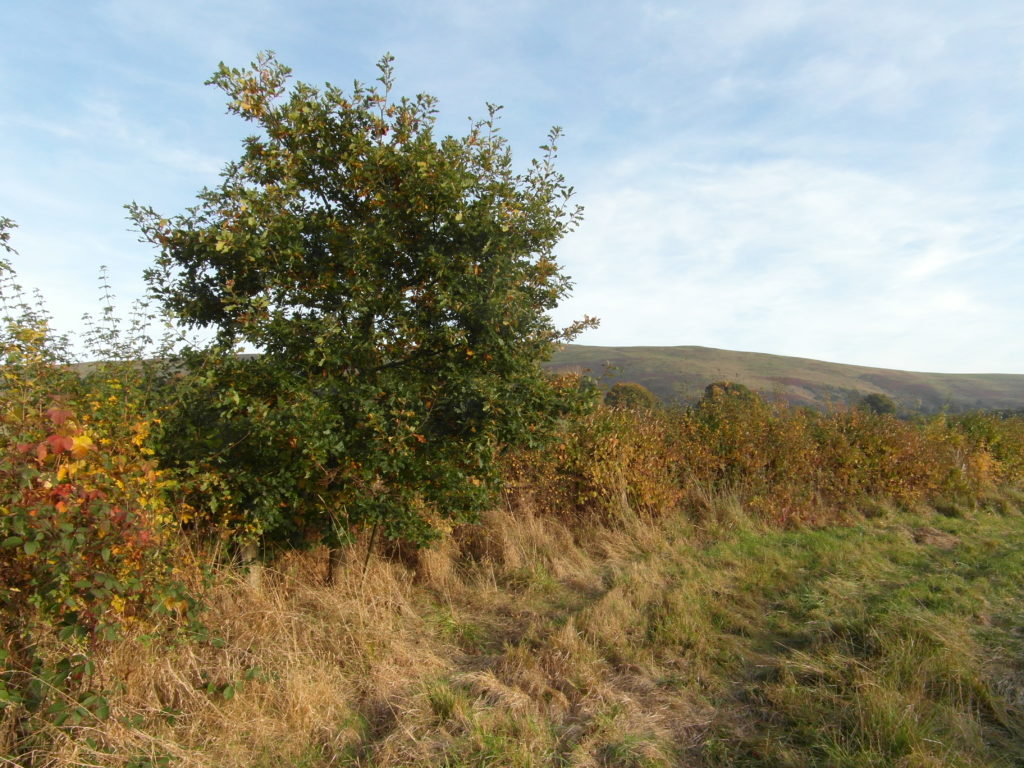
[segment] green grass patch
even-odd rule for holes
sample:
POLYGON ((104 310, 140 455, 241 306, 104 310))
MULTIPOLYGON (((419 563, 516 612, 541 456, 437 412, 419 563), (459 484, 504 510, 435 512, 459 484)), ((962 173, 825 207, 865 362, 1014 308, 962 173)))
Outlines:
MULTIPOLYGON (((729 645, 738 651, 728 658, 715 652, 694 660, 706 675, 732 682, 718 687, 716 727, 701 752, 709 765, 720 766, 939 766, 1020 765, 1024 759, 1024 650, 1020 585, 1024 582, 1024 522, 1018 514, 983 514, 954 518, 938 515, 896 516, 852 527, 740 535, 698 553, 676 552, 677 574, 662 601, 672 603, 680 593, 695 597, 708 634, 704 649, 729 645)), ((695 629, 666 634, 665 627, 681 619, 654 615, 651 643, 693 636, 695 629)))

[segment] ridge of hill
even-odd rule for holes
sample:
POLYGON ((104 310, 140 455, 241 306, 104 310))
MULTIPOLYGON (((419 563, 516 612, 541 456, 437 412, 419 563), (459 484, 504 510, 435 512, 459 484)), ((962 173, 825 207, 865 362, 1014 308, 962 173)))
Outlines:
POLYGON ((604 389, 619 381, 636 382, 648 388, 666 402, 692 403, 699 399, 708 384, 722 380, 742 384, 769 397, 785 400, 791 404, 822 409, 830 406, 853 404, 866 394, 877 393, 889 396, 905 411, 936 412, 944 409, 954 412, 977 409, 996 410, 1024 410, 1024 374, 951 374, 914 372, 835 363, 770 354, 733 351, 697 346, 633 346, 611 347, 572 344, 562 347, 548 364, 549 369, 561 372, 582 372, 597 378, 604 389))

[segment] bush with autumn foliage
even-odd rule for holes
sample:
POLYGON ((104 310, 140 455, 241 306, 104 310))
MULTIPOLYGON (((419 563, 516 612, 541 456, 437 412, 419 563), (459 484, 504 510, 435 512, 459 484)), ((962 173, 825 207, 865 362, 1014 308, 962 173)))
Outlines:
POLYGON ((723 383, 709 386, 700 404, 686 409, 638 410, 599 408, 565 423, 559 440, 538 450, 515 453, 508 463, 508 479, 515 492, 533 499, 548 513, 580 519, 609 520, 625 511, 657 516, 683 505, 699 518, 726 496, 765 522, 781 525, 835 521, 866 506, 882 503, 908 508, 923 504, 975 507, 1003 488, 1024 485, 1024 419, 984 413, 905 420, 859 408, 824 413, 769 402, 743 386, 723 383))
MULTIPOLYGON (((155 417, 154 374, 138 361, 104 362, 82 376, 71 367, 66 340, 52 333, 45 312, 26 300, 4 263, 0 383, 0 492, 3 507, 0 521, 0 708, 4 721, 29 739, 34 728, 106 717, 108 707, 103 691, 92 688, 91 656, 99 644, 114 640, 127 628, 154 628, 162 615, 185 614, 192 606, 171 555, 177 551, 177 513, 165 492, 174 484, 159 467, 147 442, 155 417)), ((111 340, 111 332, 95 328, 94 341, 111 340)))

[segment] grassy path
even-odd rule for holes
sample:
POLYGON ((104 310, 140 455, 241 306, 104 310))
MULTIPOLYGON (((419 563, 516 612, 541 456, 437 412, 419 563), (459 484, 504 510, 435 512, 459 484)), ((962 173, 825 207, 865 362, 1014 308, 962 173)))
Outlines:
MULTIPOLYGON (((427 711, 416 711, 406 726, 416 748, 364 751, 356 764, 400 764, 382 756, 404 754, 403 764, 466 766, 672 766, 1024 766, 1024 520, 1016 513, 959 516, 892 514, 847 527, 800 531, 739 530, 702 549, 683 536, 592 576, 590 590, 537 569, 512 588, 522 621, 518 626, 479 605, 447 628, 468 651, 450 671, 427 685, 427 711)), ((401 722, 388 731, 393 747, 401 722)))
POLYGON ((711 765, 934 766, 1024 765, 1024 526, 1019 517, 981 514, 967 518, 905 517, 842 529, 749 536, 712 548, 698 559, 705 575, 715 573, 728 584, 725 594, 706 610, 727 638, 736 638, 739 656, 735 664, 718 665, 719 674, 731 672, 737 683, 715 698, 721 724, 701 752, 711 765))

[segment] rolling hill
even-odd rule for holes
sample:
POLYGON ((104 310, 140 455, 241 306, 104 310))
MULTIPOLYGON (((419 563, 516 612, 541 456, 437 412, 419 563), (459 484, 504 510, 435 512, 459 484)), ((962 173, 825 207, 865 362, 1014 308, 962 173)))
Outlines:
POLYGON ((957 374, 923 373, 842 364, 768 354, 732 351, 696 346, 655 347, 614 347, 567 345, 559 351, 548 365, 551 370, 585 372, 598 379, 604 389, 619 381, 632 381, 643 385, 667 402, 695 403, 709 383, 725 380, 745 385, 767 396, 783 399, 792 404, 822 408, 853 403, 868 393, 881 393, 893 398, 903 410, 933 412, 945 409, 954 412, 976 409, 1010 410, 1024 409, 1024 374, 957 374))

